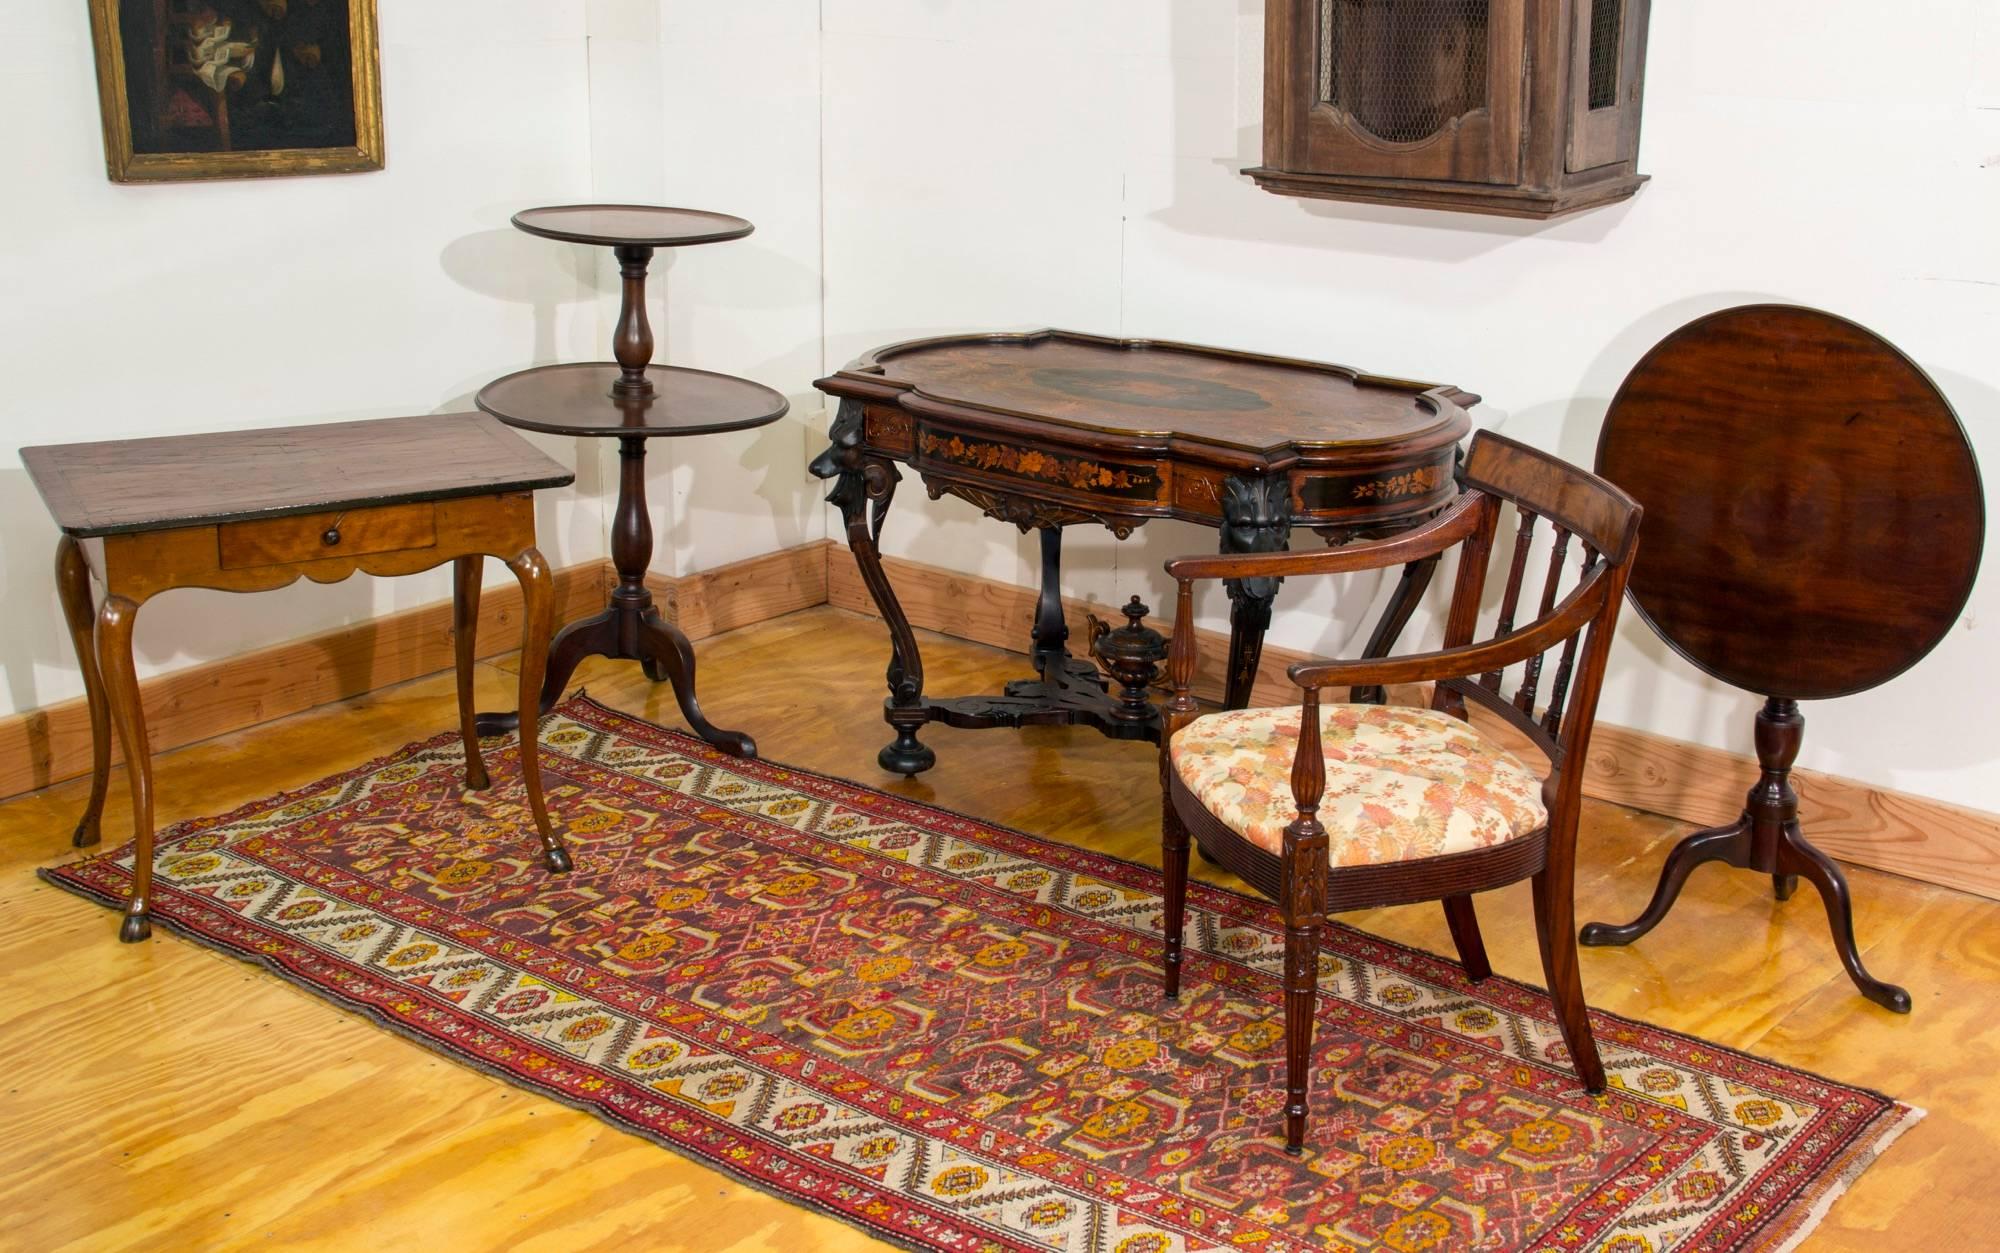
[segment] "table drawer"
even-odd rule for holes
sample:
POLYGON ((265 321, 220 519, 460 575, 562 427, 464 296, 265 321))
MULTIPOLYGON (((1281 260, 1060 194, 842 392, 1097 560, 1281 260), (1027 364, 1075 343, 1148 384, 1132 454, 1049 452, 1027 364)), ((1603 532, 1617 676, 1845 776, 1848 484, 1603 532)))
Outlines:
POLYGON ((286 564, 330 558, 434 547, 436 543, 435 505, 429 501, 413 504, 324 512, 225 524, 218 527, 219 561, 223 570, 286 564))

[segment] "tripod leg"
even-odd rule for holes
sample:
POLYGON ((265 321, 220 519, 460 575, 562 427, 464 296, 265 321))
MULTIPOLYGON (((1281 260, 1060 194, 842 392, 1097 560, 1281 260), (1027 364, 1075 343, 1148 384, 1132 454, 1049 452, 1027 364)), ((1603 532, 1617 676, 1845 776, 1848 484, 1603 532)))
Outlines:
POLYGON ((645 660, 658 662, 670 680, 683 716, 696 735, 733 756, 748 760, 756 760, 757 748, 751 737, 741 732, 717 728, 707 720, 699 706, 695 689, 696 662, 691 647, 684 634, 652 611, 640 620, 640 651, 645 660))
POLYGON ((1853 926, 1851 895, 1843 872, 1827 855, 1805 840, 1796 824, 1789 824, 1784 830, 1779 850, 1780 873, 1804 878, 1819 891, 1826 910, 1834 944, 1846 972, 1865 998, 1896 1013, 1909 1013, 1913 1004, 1905 989, 1877 980, 1867 972, 1859 957, 1853 926))
POLYGON ((1671 852, 1664 866, 1652 899, 1638 918, 1624 925, 1591 922, 1582 929, 1579 939, 1585 946, 1607 946, 1628 944, 1640 938, 1659 924, 1670 910, 1692 870, 1707 862, 1720 860, 1739 865, 1747 864, 1749 823, 1746 815, 1730 825, 1702 830, 1685 837, 1671 852))
MULTIPOLYGON (((591 617, 574 621, 558 633, 548 651, 540 695, 540 712, 546 714, 557 703, 574 671, 585 658, 595 655, 617 656, 617 612, 608 610, 591 617)), ((519 725, 518 714, 511 712, 480 713, 474 723, 480 736, 511 734, 519 725)))

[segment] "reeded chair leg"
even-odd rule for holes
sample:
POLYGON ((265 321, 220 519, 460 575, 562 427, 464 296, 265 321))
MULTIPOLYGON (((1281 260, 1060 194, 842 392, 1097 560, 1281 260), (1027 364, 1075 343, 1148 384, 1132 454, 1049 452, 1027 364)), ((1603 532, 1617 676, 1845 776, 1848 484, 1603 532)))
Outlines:
POLYGON ((1316 816, 1326 786, 1317 690, 1308 689, 1302 707, 1299 739, 1291 779, 1298 816, 1284 829, 1279 905, 1285 926, 1284 992, 1286 1059, 1286 1152, 1297 1156, 1303 1152, 1319 964, 1320 931, 1327 914, 1329 862, 1328 835, 1316 816))
POLYGON ((1285 1123, 1286 1151, 1294 1155, 1302 1154, 1308 1106, 1311 1049, 1316 1009, 1319 927, 1311 920, 1302 925, 1287 925, 1285 935, 1284 1004, 1286 1056, 1286 1090, 1285 1123))
POLYGON ((1601 1093, 1606 1087, 1605 1073, 1590 1024, 1580 976, 1571 884, 1566 879, 1560 883, 1546 870, 1533 878, 1533 900, 1541 956, 1560 1029, 1579 1079, 1590 1093, 1601 1093))
POLYGON ((1164 873, 1164 993, 1167 1000, 1178 1000, 1183 959, 1185 904, 1189 858, 1189 833, 1174 809, 1171 797, 1163 797, 1162 830, 1162 858, 1164 873))

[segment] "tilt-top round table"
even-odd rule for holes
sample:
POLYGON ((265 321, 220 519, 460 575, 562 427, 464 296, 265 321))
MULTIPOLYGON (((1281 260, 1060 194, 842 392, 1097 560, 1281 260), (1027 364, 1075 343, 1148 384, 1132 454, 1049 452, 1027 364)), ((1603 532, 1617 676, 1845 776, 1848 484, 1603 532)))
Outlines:
POLYGON ((1925 656, 1951 629, 1970 593, 1983 545, 1984 503, 1976 461, 1959 420, 1931 380, 1892 345, 1849 321, 1809 308, 1757 304, 1697 319, 1662 341, 1634 368, 1611 405, 1598 446, 1596 470, 1639 500, 1646 512, 1628 593, 1646 621, 1681 655, 1707 674, 1766 698, 1754 731, 1761 774, 1736 822, 1690 834, 1673 848, 1649 906, 1629 925, 1589 924, 1579 936, 1585 945, 1630 944, 1663 920, 1693 868, 1711 860, 1771 875, 1778 899, 1788 899, 1802 876, 1820 892, 1845 971, 1866 998, 1895 1012, 1909 1012, 1908 992, 1870 976, 1857 955, 1849 889, 1841 869, 1802 835, 1790 773, 1804 735, 1798 701, 1852 695, 1891 680, 1925 656))
MULTIPOLYGON (((653 682, 671 681, 681 712, 694 732, 731 755, 754 759, 757 750, 751 736, 714 727, 702 713, 695 692, 695 658, 684 634, 660 614, 644 581, 654 543, 645 490, 646 441, 750 429, 774 422, 788 411, 782 394, 754 382, 711 372, 650 364, 655 346, 644 303, 647 272, 654 249, 725 241, 751 234, 751 223, 725 214, 653 206, 581 205, 527 209, 512 218, 516 228, 548 239, 613 247, 622 275, 622 305, 613 340, 616 361, 543 366, 502 377, 484 387, 475 398, 478 407, 509 426, 553 434, 619 439, 621 466, 618 500, 612 526, 611 558, 620 580, 605 611, 567 626, 552 643, 540 700, 544 713, 558 701, 578 663, 592 655, 639 661, 653 682)), ((510 729, 514 715, 491 714, 480 718, 482 735, 510 729)))

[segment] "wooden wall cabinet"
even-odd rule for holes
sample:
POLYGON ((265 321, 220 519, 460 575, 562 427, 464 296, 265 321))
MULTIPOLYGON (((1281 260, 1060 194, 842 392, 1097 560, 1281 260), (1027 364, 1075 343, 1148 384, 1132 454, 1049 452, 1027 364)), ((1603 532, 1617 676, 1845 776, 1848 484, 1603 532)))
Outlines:
POLYGON ((1649 0, 1267 0, 1263 164, 1246 171, 1265 189, 1282 194, 1547 219, 1625 199, 1646 179, 1636 171, 1649 0))

